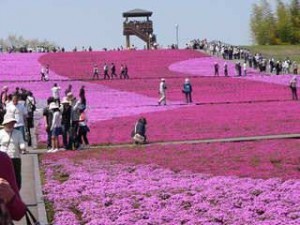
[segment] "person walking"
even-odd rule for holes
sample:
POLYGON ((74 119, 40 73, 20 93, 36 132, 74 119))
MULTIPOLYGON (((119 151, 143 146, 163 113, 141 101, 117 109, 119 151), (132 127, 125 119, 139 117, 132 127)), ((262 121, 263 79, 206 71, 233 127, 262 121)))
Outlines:
POLYGON ((186 103, 192 103, 192 86, 189 79, 187 78, 186 78, 183 85, 183 92, 185 95, 186 103))
POLYGON ((294 100, 298 100, 297 89, 297 76, 293 76, 293 77, 290 81, 289 86, 291 90, 292 94, 292 99, 294 100))
POLYGON ((163 103, 165 106, 166 104, 166 90, 167 88, 166 83, 164 78, 161 78, 161 81, 159 85, 159 90, 160 98, 158 102, 159 106, 160 105, 163 103))
POLYGON ((93 68, 93 78, 91 79, 95 79, 95 78, 99 79, 99 69, 97 65, 95 64, 93 68))
POLYGON ((108 71, 109 69, 107 64, 105 63, 103 68, 104 74, 104 79, 107 79, 105 78, 110 79, 110 77, 108 73, 108 71))
POLYGON ((128 70, 128 68, 126 64, 124 66, 124 79, 129 79, 128 70))
POLYGON ((219 65, 216 61, 214 64, 214 76, 219 76, 219 65))
POLYGON ((16 182, 19 190, 21 189, 21 185, 22 181, 21 176, 21 156, 20 158, 21 153, 25 153, 26 151, 26 146, 21 131, 14 129, 14 125, 15 125, 17 121, 16 120, 12 114, 6 114, 4 118, 4 120, 2 124, 4 127, 4 129, 0 130, 0 151, 7 153, 8 155, 12 160, 16 178, 16 182))
POLYGON ((110 67, 111 71, 111 77, 113 80, 114 77, 117 78, 116 69, 116 67, 114 63, 111 63, 111 69, 110 67))
POLYGON ((227 77, 228 77, 228 65, 226 61, 224 64, 224 76, 227 77))

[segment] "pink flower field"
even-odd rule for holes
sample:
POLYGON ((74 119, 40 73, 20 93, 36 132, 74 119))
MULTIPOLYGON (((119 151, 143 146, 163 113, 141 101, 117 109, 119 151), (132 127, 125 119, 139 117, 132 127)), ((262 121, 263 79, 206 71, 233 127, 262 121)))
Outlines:
POLYGON ((71 152, 43 156, 43 165, 45 169, 46 182, 44 188, 48 200, 52 202, 55 211, 54 224, 87 224, 91 225, 138 224, 205 224, 209 225, 220 224, 298 224, 300 220, 299 207, 300 181, 295 179, 283 180, 275 177, 270 179, 253 179, 248 176, 265 177, 277 175, 281 175, 286 178, 299 178, 299 153, 295 144, 291 141, 267 141, 256 144, 248 143, 201 145, 152 146, 141 149, 112 149, 103 151, 71 152), (241 175, 249 178, 239 178, 232 175, 241 175))
POLYGON ((222 68, 223 60, 207 56, 202 53, 188 50, 159 50, 155 51, 123 51, 32 54, 0 54, 0 69, 1 85, 9 85, 11 92, 16 86, 31 89, 38 100, 37 118, 39 122, 37 132, 40 147, 44 144, 46 137, 42 120, 39 116, 46 103, 46 98, 51 95, 50 89, 56 81, 61 87, 63 92, 69 84, 73 85, 74 95, 78 96, 79 89, 83 84, 86 88, 88 123, 91 130, 88 137, 92 145, 102 145, 101 149, 82 151, 71 151, 54 154, 45 154, 41 156, 41 166, 45 176, 45 183, 43 188, 47 202, 51 204, 54 211, 52 224, 57 225, 132 225, 164 225, 217 225, 221 224, 242 225, 300 224, 299 192, 300 188, 300 165, 299 140, 292 139, 203 144, 177 144, 173 142, 180 141, 299 133, 300 127, 299 113, 300 109, 299 102, 291 100, 291 94, 287 84, 291 76, 272 76, 249 70, 249 77, 234 77, 233 64, 229 62, 230 77, 213 77, 213 62, 218 61, 222 68), (98 64, 101 71, 105 62, 109 64, 115 62, 118 71, 121 64, 128 64, 130 80, 91 80, 93 64, 98 64), (123 145, 132 143, 130 134, 137 119, 143 115, 147 120, 147 135, 151 144, 143 146, 123 145), (181 90, 185 77, 190 78, 193 88, 193 104, 186 104, 181 90), (158 85, 162 77, 166 79, 167 87, 167 106, 158 106, 158 85), (39 72, 43 64, 50 64, 50 82, 41 82, 39 72), (121 143, 120 147, 112 146, 121 143))

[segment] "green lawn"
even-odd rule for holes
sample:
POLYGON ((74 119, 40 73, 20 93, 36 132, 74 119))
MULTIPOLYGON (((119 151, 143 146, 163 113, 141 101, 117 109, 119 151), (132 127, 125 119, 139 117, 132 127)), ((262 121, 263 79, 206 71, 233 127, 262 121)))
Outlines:
POLYGON ((248 49, 253 53, 260 53, 264 56, 268 58, 272 57, 272 56, 277 60, 282 60, 288 57, 293 61, 298 61, 296 62, 300 63, 300 45, 279 45, 271 46, 267 45, 265 46, 259 45, 255 45, 253 46, 243 46, 243 47, 248 49))

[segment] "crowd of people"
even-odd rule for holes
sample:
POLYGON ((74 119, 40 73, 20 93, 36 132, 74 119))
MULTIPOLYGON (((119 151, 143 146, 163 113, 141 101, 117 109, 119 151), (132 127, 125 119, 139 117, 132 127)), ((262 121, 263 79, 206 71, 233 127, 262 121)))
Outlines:
POLYGON ((61 89, 56 82, 51 89, 53 95, 47 99, 47 106, 43 110, 43 115, 44 119, 45 129, 47 133, 47 144, 48 152, 56 152, 62 150, 70 150, 88 148, 89 146, 89 142, 87 136, 89 129, 87 122, 87 117, 86 113, 87 103, 85 93, 85 86, 82 86, 79 91, 79 99, 73 96, 71 83, 65 91, 61 102, 60 95, 61 89), (61 146, 59 141, 61 136, 63 146, 61 146))
POLYGON ((257 53, 253 54, 249 50, 245 48, 224 43, 220 41, 215 41, 209 42, 205 39, 201 41, 199 40, 193 40, 190 45, 194 48, 198 49, 198 48, 203 50, 214 56, 221 57, 226 60, 236 60, 243 61, 247 67, 256 69, 262 72, 267 72, 271 74, 282 75, 291 73, 295 75, 299 73, 298 68, 298 64, 296 61, 292 61, 288 56, 283 60, 277 60, 273 57, 268 58, 264 57, 261 53, 257 53))

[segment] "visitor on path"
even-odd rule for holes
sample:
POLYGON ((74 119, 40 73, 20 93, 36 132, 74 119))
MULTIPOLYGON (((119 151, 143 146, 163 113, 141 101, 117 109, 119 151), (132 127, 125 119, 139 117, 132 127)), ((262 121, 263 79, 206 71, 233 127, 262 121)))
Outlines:
POLYGON ((62 135, 62 128, 61 126, 62 122, 62 118, 61 113, 57 104, 58 103, 53 102, 51 103, 50 104, 49 109, 53 111, 53 117, 51 126, 50 131, 51 129, 51 141, 52 149, 48 150, 48 152, 55 152, 59 151, 59 136, 62 135))
POLYGON ((117 78, 116 69, 115 64, 113 63, 111 63, 111 79, 115 78, 113 77, 117 78))
POLYGON ((104 74, 104 79, 110 79, 110 77, 108 73, 108 71, 109 69, 107 64, 105 63, 103 68, 104 74))
POLYGON ((25 102, 21 100, 19 102, 19 96, 21 95, 16 95, 16 94, 12 97, 12 101, 11 102, 7 104, 6 113, 7 114, 11 115, 14 119, 15 117, 16 123, 14 124, 14 128, 22 133, 24 141, 25 139, 26 141, 25 130, 25 129, 27 121, 27 117, 28 113, 27 109, 25 105, 25 102))
POLYGON ((97 65, 95 64, 93 68, 93 79, 97 78, 98 80, 99 78, 99 69, 97 65))
POLYGON ((159 90, 160 98, 158 102, 158 106, 159 105, 163 104, 166 105, 166 90, 167 88, 166 83, 164 78, 161 78, 161 81, 159 85, 159 90))
POLYGON ((219 65, 216 61, 214 64, 214 76, 219 76, 219 65))
POLYGON ((239 61, 235 64, 236 74, 238 76, 242 76, 242 67, 240 62, 239 61))
POLYGON ((296 61, 294 61, 292 65, 293 73, 293 74, 297 75, 298 73, 298 65, 296 61))
POLYGON ((7 86, 3 86, 1 94, 0 111, 0 125, 3 122, 4 116, 6 112, 6 106, 8 99, 8 88, 7 86))
POLYGON ((297 89, 297 76, 293 76, 293 77, 290 81, 289 86, 291 90, 292 94, 292 99, 294 100, 298 100, 297 89))
POLYGON ((53 87, 51 88, 52 94, 52 96, 57 104, 58 105, 60 105, 60 92, 61 88, 56 84, 58 83, 54 83, 53 87))
POLYGON ((124 77, 125 80, 125 76, 124 73, 125 75, 125 70, 123 64, 121 64, 120 69, 120 79, 122 79, 124 77))
POLYGON ((8 100, 8 90, 9 90, 8 86, 3 86, 1 94, 1 103, 3 106, 5 108, 7 100, 8 100))
POLYGON ((27 96, 26 99, 25 104, 27 108, 27 119, 26 128, 28 135, 26 136, 27 140, 28 146, 32 146, 31 129, 34 128, 34 113, 36 109, 36 102, 34 97, 31 91, 29 91, 27 96))
POLYGON ((52 148, 51 137, 51 128, 52 124, 53 114, 52 110, 49 109, 51 103, 54 102, 54 98, 53 97, 49 97, 47 100, 47 105, 43 110, 43 115, 45 128, 47 135, 47 148, 48 150, 52 148))
POLYGON ((141 117, 135 124, 134 128, 131 134, 131 138, 132 137, 135 144, 143 144, 147 143, 146 128, 147 122, 145 118, 143 117, 141 117))
POLYGON ((46 81, 46 70, 45 66, 42 66, 40 73, 41 77, 41 81, 46 81))
POLYGON ((67 98, 68 97, 64 97, 61 103, 62 105, 62 110, 61 108, 62 114, 62 128, 63 144, 65 149, 69 149, 70 148, 69 141, 70 137, 71 119, 71 108, 70 103, 67 98))
POLYGON ((79 111, 80 114, 79 119, 78 137, 79 149, 85 148, 89 148, 89 142, 87 136, 87 134, 90 130, 88 126, 87 125, 87 117, 84 108, 80 108, 79 111), (84 145, 83 143, 84 141, 84 145))
POLYGON ((128 70, 128 68, 126 64, 124 66, 124 79, 129 79, 128 70))
POLYGON ((72 86, 70 83, 65 91, 65 96, 69 95, 67 94, 71 92, 72 92, 72 86))
POLYGON ((227 77, 228 77, 228 65, 226 61, 224 64, 224 76, 227 77))
POLYGON ((5 152, 12 160, 16 178, 16 182, 19 190, 21 189, 21 185, 22 181, 21 176, 21 159, 20 157, 21 153, 26 153, 26 148, 25 141, 24 141, 22 133, 18 130, 14 129, 14 125, 15 125, 17 121, 16 120, 12 114, 6 114, 4 118, 4 120, 2 124, 4 127, 4 129, 0 130, 0 151, 5 152))
POLYGON ((247 76, 247 65, 245 61, 243 64, 243 70, 244 76, 247 76))
POLYGON ((69 146, 68 150, 69 149, 73 150, 78 148, 79 147, 78 138, 79 118, 80 116, 80 108, 84 108, 81 105, 80 100, 78 101, 77 102, 76 98, 73 98, 71 102, 71 126, 70 131, 69 146))
MULTIPOLYGON (((14 172, 14 168, 10 158, 9 157, 6 153, 0 152, 0 201, 2 200, 3 201, 11 219, 16 220, 21 220, 22 218, 25 214, 26 210, 26 206, 23 202, 19 194, 19 190, 16 181, 15 173, 14 172)), ((5 224, 10 224, 8 223, 2 223, 5 224)))
POLYGON ((189 79, 187 78, 186 78, 183 85, 183 90, 182 90, 185 95, 186 103, 192 103, 192 86, 189 79))
POLYGON ((81 103, 84 109, 86 109, 87 105, 87 103, 85 93, 85 87, 86 86, 82 85, 79 92, 80 103, 81 103))

